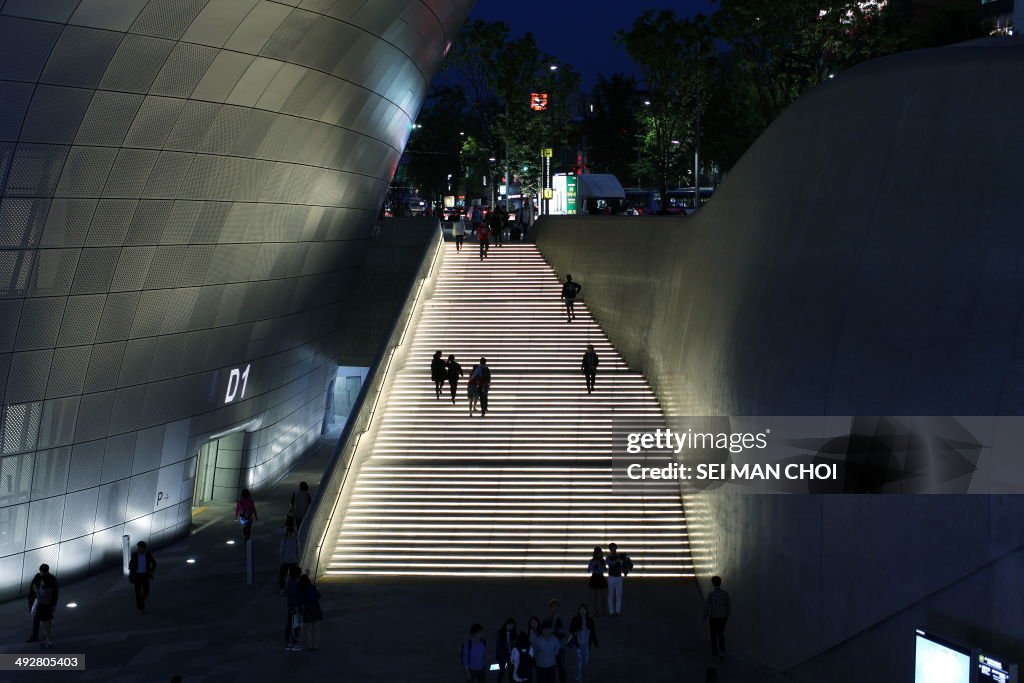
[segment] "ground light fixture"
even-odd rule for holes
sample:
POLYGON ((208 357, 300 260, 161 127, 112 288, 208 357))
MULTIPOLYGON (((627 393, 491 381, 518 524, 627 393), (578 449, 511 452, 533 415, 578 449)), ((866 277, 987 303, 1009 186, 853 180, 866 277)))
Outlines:
POLYGON ((235 541, 233 540, 229 540, 225 542, 227 543, 225 544, 230 545, 234 545, 235 543, 235 541))
POLYGON ((77 608, 78 604, 75 602, 70 602, 66 604, 67 609, 68 608, 77 608))
POLYGON ((186 560, 186 563, 192 565, 190 564, 195 564, 196 560, 194 558, 190 558, 186 560))

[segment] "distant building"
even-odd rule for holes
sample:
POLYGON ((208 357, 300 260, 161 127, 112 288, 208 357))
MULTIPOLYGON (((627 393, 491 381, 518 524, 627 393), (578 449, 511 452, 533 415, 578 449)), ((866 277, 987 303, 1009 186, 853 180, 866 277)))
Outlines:
POLYGON ((1024 26, 1024 0, 1016 4, 1013 0, 981 0, 983 16, 993 22, 993 33, 1013 35, 1015 26, 1024 26))

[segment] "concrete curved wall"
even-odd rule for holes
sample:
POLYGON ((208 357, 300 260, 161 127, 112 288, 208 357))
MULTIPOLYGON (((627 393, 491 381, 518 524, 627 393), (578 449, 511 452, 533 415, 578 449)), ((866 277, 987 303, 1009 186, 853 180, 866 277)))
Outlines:
POLYGON ((189 526, 196 450, 212 436, 233 429, 240 484, 258 487, 277 478, 319 433, 351 285, 385 193, 429 84, 452 36, 473 3, 460 0, 0 0, 0 449, 0 597, 11 596, 44 561, 66 578, 117 560, 122 535, 159 542, 185 532, 189 526), (231 372, 249 367, 246 388, 229 391, 231 372))
MULTIPOLYGON (((645 370, 669 411, 679 415, 1024 415, 1024 250, 1019 201, 1024 194, 1024 88, 1024 43, 1006 40, 899 55, 860 66, 807 94, 781 116, 750 149, 711 202, 690 219, 554 219, 539 224, 538 244, 556 267, 582 283, 588 304, 629 362, 645 370)), ((734 631, 763 660, 809 681, 910 681, 912 626, 930 623, 955 636, 988 643, 1023 658, 1024 600, 1006 581, 1024 568, 1024 502, 1018 497, 892 497, 742 496, 707 494, 687 500, 688 513, 711 534, 702 573, 723 572, 738 607, 734 631)))

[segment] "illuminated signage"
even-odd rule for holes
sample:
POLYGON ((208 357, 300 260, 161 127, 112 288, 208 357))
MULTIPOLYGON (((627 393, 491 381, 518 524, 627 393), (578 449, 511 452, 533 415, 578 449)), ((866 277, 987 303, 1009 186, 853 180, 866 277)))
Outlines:
POLYGON ((237 399, 241 399, 245 397, 251 364, 247 364, 244 369, 236 368, 230 370, 224 404, 229 404, 237 399))
POLYGON ((567 214, 574 215, 577 213, 577 176, 574 174, 568 174, 566 177, 566 206, 567 214))
POLYGON ((1018 682, 1016 665, 1011 665, 984 653, 978 654, 978 679, 979 683, 1014 683, 1018 682))
POLYGON ((545 111, 548 107, 548 93, 531 93, 530 100, 530 109, 536 111, 545 111))

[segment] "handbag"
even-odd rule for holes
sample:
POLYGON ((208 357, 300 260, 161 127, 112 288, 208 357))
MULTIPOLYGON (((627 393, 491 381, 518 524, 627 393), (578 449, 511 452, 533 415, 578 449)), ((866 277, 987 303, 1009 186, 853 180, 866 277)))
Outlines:
POLYGON ((291 624, 293 629, 299 629, 302 624, 302 616, 297 612, 292 614, 291 620, 291 624))

